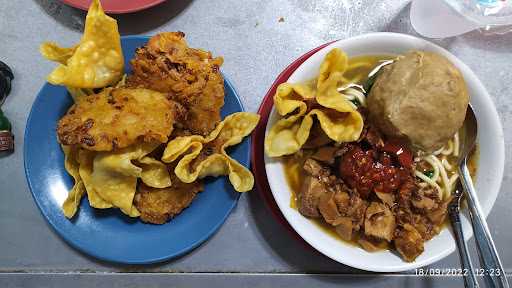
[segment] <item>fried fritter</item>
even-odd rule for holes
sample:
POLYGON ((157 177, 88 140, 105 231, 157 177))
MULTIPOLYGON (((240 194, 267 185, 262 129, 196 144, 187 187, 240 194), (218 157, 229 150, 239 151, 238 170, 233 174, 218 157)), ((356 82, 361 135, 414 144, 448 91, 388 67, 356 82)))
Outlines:
POLYGON ((168 32, 158 34, 150 39, 146 46, 136 49, 135 58, 130 61, 134 73, 128 76, 127 87, 142 87, 169 94, 171 98, 184 106, 188 112, 183 119, 177 119, 183 128, 194 134, 206 135, 213 130, 220 121, 220 110, 224 104, 224 80, 219 70, 223 62, 221 57, 213 58, 210 52, 199 49, 189 48, 184 38, 185 34, 181 32, 168 32))
POLYGON ((171 177, 172 185, 166 188, 153 188, 148 186, 143 183, 139 184, 137 193, 134 198, 134 204, 140 213, 141 219, 145 222, 156 224, 163 224, 189 206, 199 192, 203 190, 203 185, 202 181, 195 181, 194 183, 188 184, 181 182, 176 176, 171 177))
POLYGON ((83 97, 76 99, 76 103, 69 109, 67 113, 58 123, 57 132, 59 140, 63 145, 79 145, 84 149, 96 151, 109 151, 126 147, 137 141, 141 140, 145 142, 156 141, 163 143, 167 142, 173 128, 174 120, 180 109, 178 104, 168 99, 165 94, 145 89, 108 88, 97 94, 83 97))

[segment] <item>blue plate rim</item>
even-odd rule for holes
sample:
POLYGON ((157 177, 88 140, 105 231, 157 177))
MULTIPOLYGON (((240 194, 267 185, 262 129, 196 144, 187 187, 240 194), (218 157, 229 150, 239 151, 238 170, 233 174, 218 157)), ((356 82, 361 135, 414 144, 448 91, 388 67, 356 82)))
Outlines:
MULTIPOLYGON (((66 244, 79 251, 93 257, 103 261, 122 264, 136 265, 147 264, 154 264, 180 257, 196 248, 211 238, 220 228, 225 222, 237 204, 242 193, 236 194, 235 200, 217 224, 213 226, 211 230, 204 234, 205 236, 199 238, 193 243, 187 247, 173 253, 159 257, 154 257, 139 261, 114 259, 96 253, 94 249, 90 249, 77 245, 69 238, 65 232, 61 230, 57 224, 53 222, 49 216, 45 214, 38 199, 35 194, 33 186, 35 185, 30 179, 30 170, 27 163, 28 159, 27 142, 26 141, 29 129, 27 129, 33 116, 33 108, 37 101, 41 101, 41 91, 47 86, 52 86, 52 84, 45 82, 32 104, 25 126, 23 152, 23 159, 25 175, 26 180, 33 199, 40 213, 52 229, 60 238, 64 240, 66 244)), ((221 71, 226 85, 231 89, 236 101, 240 106, 242 111, 246 111, 245 107, 242 102, 234 86, 225 73, 221 71)), ((142 39, 146 41, 150 39, 150 36, 145 36, 129 35, 127 36, 121 36, 121 41, 132 39, 142 39)), ((251 137, 247 137, 248 145, 249 148, 246 152, 247 162, 250 167, 251 137)))

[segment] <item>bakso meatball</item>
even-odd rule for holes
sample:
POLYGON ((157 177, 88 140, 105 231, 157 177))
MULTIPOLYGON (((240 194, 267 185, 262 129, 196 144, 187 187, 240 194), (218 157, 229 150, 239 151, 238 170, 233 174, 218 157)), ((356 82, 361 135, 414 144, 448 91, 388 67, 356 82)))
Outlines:
POLYGON ((371 90, 367 100, 370 121, 379 127, 383 133, 390 137, 405 138, 417 149, 430 152, 442 147, 458 130, 462 126, 469 101, 468 92, 463 78, 460 72, 449 60, 442 56, 434 53, 421 51, 412 51, 400 57, 393 63, 382 68, 371 90))

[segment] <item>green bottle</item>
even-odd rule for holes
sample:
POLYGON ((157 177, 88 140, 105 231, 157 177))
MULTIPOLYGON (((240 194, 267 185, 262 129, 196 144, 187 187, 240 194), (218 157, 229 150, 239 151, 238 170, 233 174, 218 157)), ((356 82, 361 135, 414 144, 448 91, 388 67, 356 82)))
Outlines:
POLYGON ((8 131, 10 132, 12 127, 10 122, 5 115, 4 115, 2 110, 0 108, 0 131, 8 131))

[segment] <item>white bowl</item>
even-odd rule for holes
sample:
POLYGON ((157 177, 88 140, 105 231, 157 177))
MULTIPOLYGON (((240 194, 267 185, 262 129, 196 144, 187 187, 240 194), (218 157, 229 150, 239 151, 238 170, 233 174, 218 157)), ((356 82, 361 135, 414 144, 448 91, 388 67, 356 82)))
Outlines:
MULTIPOLYGON (((502 127, 492 100, 485 88, 470 68, 445 49, 425 40, 403 34, 389 33, 372 33, 334 42, 319 51, 304 62, 289 78, 288 82, 295 83, 314 78, 325 55, 332 49, 337 47, 343 49, 350 57, 368 54, 401 54, 412 49, 431 51, 444 55, 462 72, 470 94, 470 101, 475 111, 478 122, 478 140, 480 151, 476 184, 481 207, 486 215, 488 215, 498 195, 504 168, 504 139, 502 127)), ((456 246, 451 229, 445 229, 438 235, 431 240, 425 243, 425 251, 412 263, 404 262, 396 252, 386 251, 371 253, 355 246, 349 245, 322 231, 319 227, 303 216, 295 209, 290 208, 290 201, 291 191, 286 181, 282 163, 277 159, 265 156, 265 167, 272 193, 283 215, 299 235, 319 252, 340 263, 364 270, 379 272, 397 272, 421 267, 435 262, 455 251, 456 246)), ((472 230, 467 216, 463 215, 462 224, 466 240, 472 237, 472 230)), ((279 117, 273 108, 266 129, 266 134, 279 117)))

